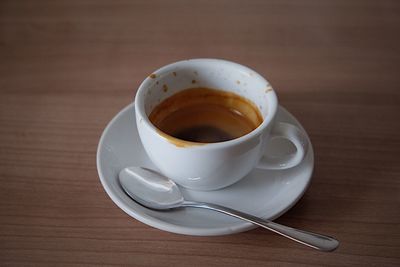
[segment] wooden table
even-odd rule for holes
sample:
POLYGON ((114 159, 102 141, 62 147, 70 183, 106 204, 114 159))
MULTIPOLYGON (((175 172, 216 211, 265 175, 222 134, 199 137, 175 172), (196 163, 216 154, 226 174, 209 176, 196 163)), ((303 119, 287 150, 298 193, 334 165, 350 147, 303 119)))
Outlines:
POLYGON ((185 266, 308 266, 315 265, 338 266, 400 266, 400 13, 400 3, 396 1, 304 1, 120 1, 0 1, 0 265, 20 266, 88 265, 185 266), (224 58, 250 66, 268 78, 278 93, 281 103, 301 121, 311 137, 316 156, 315 169, 311 186, 299 203, 277 221, 291 226, 333 235, 341 241, 341 247, 333 253, 320 253, 260 229, 230 236, 212 237, 193 237, 162 232, 133 219, 117 208, 103 190, 96 171, 95 155, 99 138, 108 121, 121 109, 132 101, 138 85, 150 73, 161 66, 178 60, 198 57, 224 58))

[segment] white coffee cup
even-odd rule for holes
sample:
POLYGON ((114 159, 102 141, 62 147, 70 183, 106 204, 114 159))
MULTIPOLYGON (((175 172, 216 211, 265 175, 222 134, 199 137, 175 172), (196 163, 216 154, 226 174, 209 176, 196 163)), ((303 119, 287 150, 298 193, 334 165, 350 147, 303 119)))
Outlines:
POLYGON ((151 160, 162 173, 184 187, 195 190, 215 190, 231 185, 247 175, 253 168, 278 169, 286 169, 298 165, 303 159, 307 151, 308 143, 304 133, 296 126, 286 123, 274 123, 278 107, 278 102, 275 92, 267 81, 261 76, 249 68, 229 61, 216 59, 191 59, 170 64, 159 69, 144 80, 138 89, 135 100, 136 123, 142 144, 151 160), (167 98, 180 91, 197 87, 202 87, 221 90, 235 93, 248 99, 257 105, 263 117, 263 122, 253 131, 236 139, 215 143, 195 143, 177 139, 164 133, 153 125, 149 120, 149 116, 154 107, 167 98), (278 137, 288 139, 296 148, 296 153, 277 158, 264 157, 269 139, 278 137))

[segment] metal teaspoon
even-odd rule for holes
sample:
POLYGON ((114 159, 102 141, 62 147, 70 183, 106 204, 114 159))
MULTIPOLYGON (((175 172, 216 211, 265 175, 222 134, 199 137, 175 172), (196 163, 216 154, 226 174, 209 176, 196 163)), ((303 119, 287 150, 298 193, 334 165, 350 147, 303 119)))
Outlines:
POLYGON ((130 198, 142 205, 150 209, 159 210, 164 210, 191 207, 194 208, 200 208, 212 210, 241 219, 274 232, 297 242, 318 250, 328 252, 335 250, 339 246, 339 241, 331 237, 315 233, 304 231, 286 226, 229 208, 214 204, 201 202, 186 201, 180 191, 178 186, 170 179, 154 171, 140 167, 129 167, 122 170, 119 174, 119 180, 123 189, 130 198))

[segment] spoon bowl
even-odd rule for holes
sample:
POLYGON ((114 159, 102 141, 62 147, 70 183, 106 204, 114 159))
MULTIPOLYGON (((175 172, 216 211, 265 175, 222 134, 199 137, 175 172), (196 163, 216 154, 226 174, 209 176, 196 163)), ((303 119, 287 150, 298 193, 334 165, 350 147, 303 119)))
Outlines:
POLYGON ((184 199, 177 185, 171 180, 163 176, 152 170, 140 167, 129 167, 122 170, 119 175, 119 180, 122 187, 126 194, 134 200, 144 206, 153 209, 162 210, 180 207, 184 201, 184 199))

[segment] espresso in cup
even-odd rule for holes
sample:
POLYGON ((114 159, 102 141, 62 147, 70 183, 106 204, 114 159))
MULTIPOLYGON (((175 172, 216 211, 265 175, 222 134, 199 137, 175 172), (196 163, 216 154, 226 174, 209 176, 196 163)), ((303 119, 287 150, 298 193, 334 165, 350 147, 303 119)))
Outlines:
POLYGON ((278 109, 278 101, 275 93, 268 81, 251 69, 237 63, 216 59, 192 59, 172 63, 155 71, 143 81, 136 94, 135 103, 136 124, 143 147, 157 170, 181 186, 194 190, 216 190, 231 185, 249 174, 255 167, 276 170, 291 168, 300 164, 306 154, 308 141, 302 130, 293 125, 275 120, 278 109), (297 148, 295 153, 278 157, 269 157, 267 152, 269 140, 277 137, 287 139, 297 148))
POLYGON ((249 133, 255 129, 263 122, 263 118, 257 106, 251 101, 237 94, 230 92, 206 88, 191 88, 179 92, 164 100, 153 109, 149 117, 150 121, 160 130, 169 135, 179 139, 192 142, 207 143, 213 143, 227 141, 240 137, 249 133))

